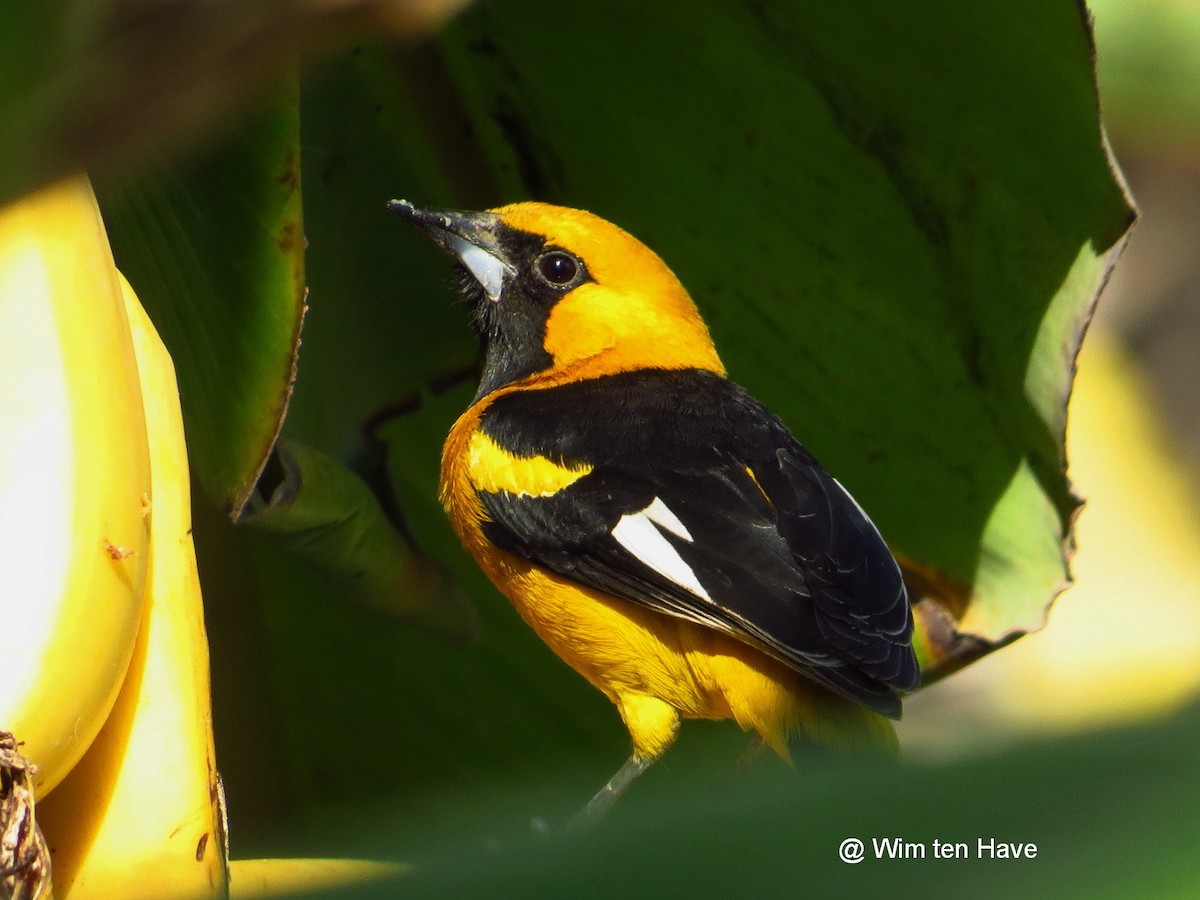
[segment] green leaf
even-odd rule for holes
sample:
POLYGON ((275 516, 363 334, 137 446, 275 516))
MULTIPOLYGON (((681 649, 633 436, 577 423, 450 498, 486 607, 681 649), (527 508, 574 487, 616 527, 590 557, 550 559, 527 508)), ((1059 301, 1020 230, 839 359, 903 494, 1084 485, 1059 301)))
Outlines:
POLYGON ((414 551, 412 545, 393 525, 371 488, 348 468, 327 455, 286 438, 278 442, 259 482, 258 491, 263 501, 249 505, 241 522, 271 535, 275 541, 344 589, 350 599, 383 613, 419 623, 447 639, 469 643, 477 638, 478 620, 472 604, 446 569, 414 551))
POLYGON ((192 467, 210 497, 236 519, 246 503, 278 433, 292 389, 304 304, 304 237, 301 220, 297 91, 294 81, 226 143, 185 166, 161 170, 154 176, 103 181, 99 193, 118 267, 126 274, 170 351, 177 367, 192 467))
POLYGON ((449 199, 451 195, 439 158, 427 137, 424 120, 390 54, 361 48, 339 62, 319 69, 305 84, 301 102, 303 129, 304 208, 307 240, 306 266, 313 317, 306 330, 295 401, 288 415, 287 433, 308 443, 347 455, 361 442, 365 423, 396 406, 411 407, 427 380, 473 367, 476 345, 467 322, 443 291, 450 280, 445 261, 435 253, 405 252, 398 235, 411 239, 411 250, 425 249, 416 235, 407 235, 384 205, 398 191, 449 199))

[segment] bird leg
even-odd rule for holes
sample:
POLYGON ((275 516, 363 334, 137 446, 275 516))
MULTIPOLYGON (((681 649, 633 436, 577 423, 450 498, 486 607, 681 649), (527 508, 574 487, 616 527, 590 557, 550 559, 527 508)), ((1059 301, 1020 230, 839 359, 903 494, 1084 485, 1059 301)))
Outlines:
POLYGON ((631 784, 653 764, 658 756, 644 756, 634 753, 589 802, 568 822, 568 830, 579 830, 593 825, 599 822, 631 784))

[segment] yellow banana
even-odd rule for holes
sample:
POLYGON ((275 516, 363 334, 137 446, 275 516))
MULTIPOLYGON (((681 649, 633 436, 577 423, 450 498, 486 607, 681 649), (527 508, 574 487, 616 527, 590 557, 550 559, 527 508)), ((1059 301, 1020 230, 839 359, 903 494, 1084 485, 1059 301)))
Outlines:
POLYGON ((0 209, 0 478, 0 731, 13 732, 25 757, 37 768, 33 786, 38 798, 50 791, 82 756, 108 715, 124 678, 139 625, 148 557, 148 526, 144 514, 150 490, 147 438, 135 356, 119 283, 103 225, 87 178, 81 175, 53 185, 0 209))
POLYGON ((231 864, 232 900, 276 900, 322 890, 347 889, 382 883, 389 879, 399 887, 402 883, 397 879, 411 870, 411 866, 401 863, 359 859, 330 858, 235 859, 231 864))
POLYGON ((37 807, 53 857, 55 894, 58 900, 196 900, 227 896, 228 880, 221 792, 216 770, 211 717, 208 650, 191 528, 188 463, 173 362, 127 283, 126 297, 140 372, 149 434, 152 487, 150 566, 145 612, 129 672, 112 713, 86 755, 52 795, 37 807))

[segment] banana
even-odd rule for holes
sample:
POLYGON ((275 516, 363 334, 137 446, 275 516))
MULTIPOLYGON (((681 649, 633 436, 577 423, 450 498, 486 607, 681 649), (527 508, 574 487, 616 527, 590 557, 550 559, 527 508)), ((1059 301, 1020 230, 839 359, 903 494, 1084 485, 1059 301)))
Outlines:
POLYGON ((118 278, 96 202, 86 176, 80 175, 50 186, 0 209, 0 478, 0 730, 14 733, 23 755, 37 768, 32 788, 39 799, 53 789, 85 752, 105 721, 123 681, 140 622, 148 558, 148 526, 144 514, 151 486, 147 439, 136 360, 118 278))
POLYGON ((347 891, 372 885, 382 888, 387 883, 394 884, 398 894, 403 883, 399 879, 411 870, 411 866, 402 863, 360 859, 336 858, 288 858, 284 859, 247 859, 231 861, 232 900, 276 900, 319 891, 347 891))
POLYGON ((150 511, 150 565, 145 612, 129 672, 112 713, 86 755, 64 781, 38 808, 43 829, 53 854, 55 896, 60 900, 204 900, 229 896, 222 793, 215 766, 210 697, 208 648, 191 527, 189 472, 177 386, 170 356, 128 285, 124 285, 142 384, 149 435, 153 505, 150 511))

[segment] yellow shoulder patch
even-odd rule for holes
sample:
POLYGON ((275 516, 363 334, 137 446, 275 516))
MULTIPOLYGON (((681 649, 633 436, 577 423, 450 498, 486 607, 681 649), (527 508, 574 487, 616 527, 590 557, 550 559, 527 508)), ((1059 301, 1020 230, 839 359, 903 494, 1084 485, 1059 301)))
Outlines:
POLYGON ((477 490, 492 493, 503 491, 518 495, 539 496, 553 495, 591 472, 593 467, 585 464, 577 467, 566 467, 542 456, 522 457, 513 455, 477 429, 471 436, 468 448, 468 470, 471 481, 477 490))

